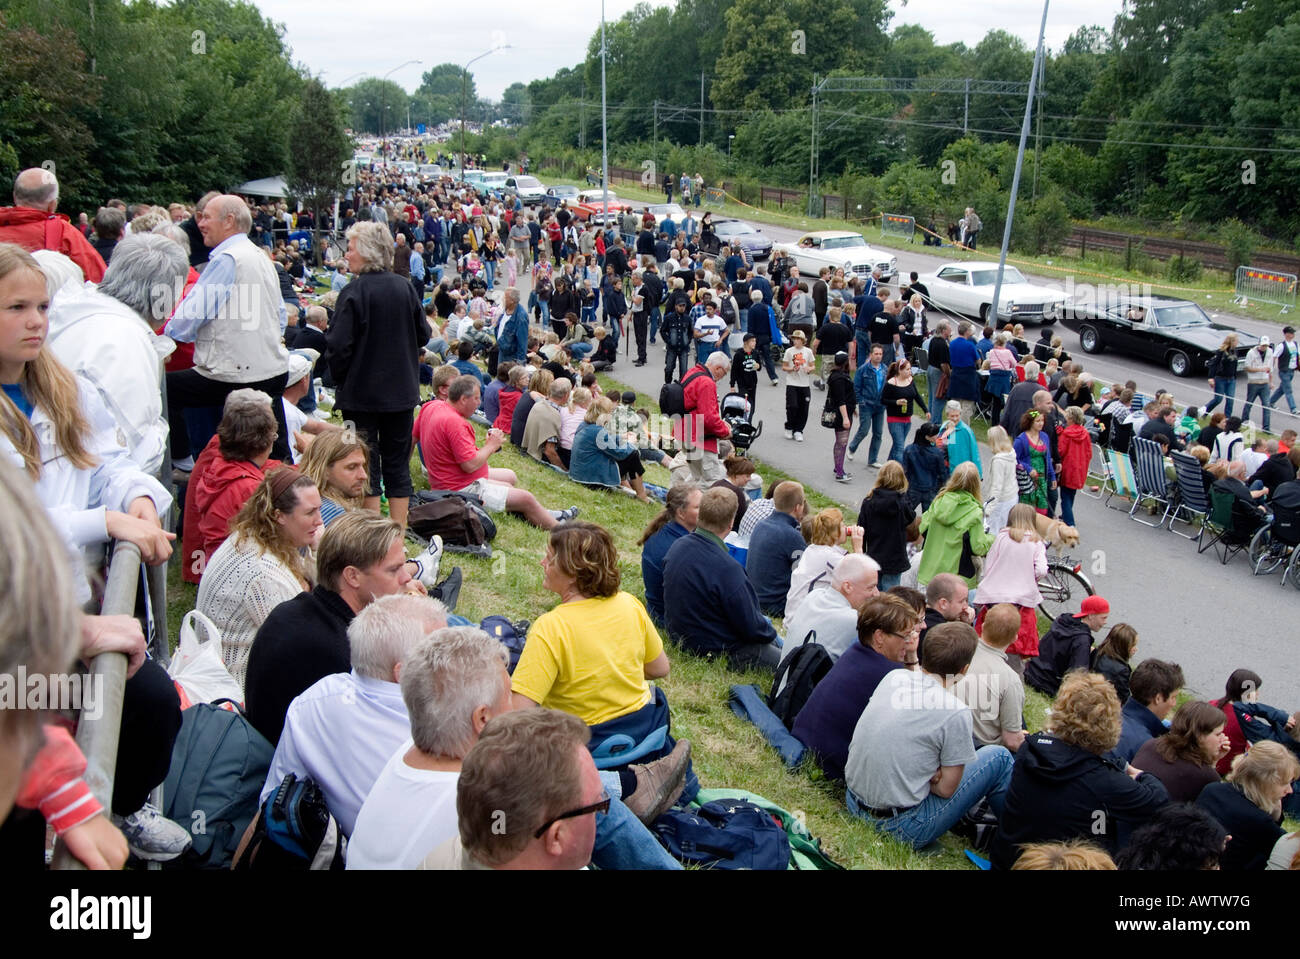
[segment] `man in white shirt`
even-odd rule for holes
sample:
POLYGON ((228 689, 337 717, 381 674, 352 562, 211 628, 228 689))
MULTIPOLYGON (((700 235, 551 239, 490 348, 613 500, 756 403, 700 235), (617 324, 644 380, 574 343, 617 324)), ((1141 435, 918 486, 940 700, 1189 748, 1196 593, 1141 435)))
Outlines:
POLYGON ((462 762, 490 718, 511 710, 510 677, 506 669, 508 654, 501 643, 475 627, 453 627, 439 630, 415 645, 403 664, 399 683, 410 720, 410 739, 391 755, 360 808, 348 852, 348 869, 412 869, 432 850, 457 834, 456 789, 462 762))
POLYGON ((409 735, 410 723, 399 685, 404 662, 418 640, 447 625, 447 609, 437 600, 409 595, 388 595, 375 600, 359 612, 348 628, 353 670, 323 677, 291 702, 259 802, 263 802, 278 789, 288 773, 314 780, 321 789, 330 810, 345 835, 352 835, 359 810, 393 750, 409 735))
MULTIPOLYGON (((694 321, 693 334, 696 346, 697 362, 704 363, 712 353, 721 349, 723 336, 728 332, 729 326, 717 312, 716 304, 709 298, 703 304, 703 311, 694 321)), ((697 307, 692 309, 692 314, 701 308, 697 307)))
POLYGON ((878 595, 879 564, 863 553, 850 553, 841 559, 829 577, 830 588, 813 589, 785 621, 786 639, 784 655, 788 655, 815 632, 811 640, 824 646, 833 660, 837 660, 858 638, 858 614, 868 601, 878 595))
POLYGON ((1292 380, 1300 364, 1300 347, 1295 340, 1295 327, 1285 326, 1283 330, 1284 340, 1277 345, 1272 354, 1273 362, 1278 374, 1279 386, 1269 399, 1269 404, 1275 406, 1284 395, 1291 413, 1296 414, 1297 407, 1292 388, 1292 380))
POLYGON ((1245 365, 1247 377, 1247 389, 1245 403, 1240 415, 1243 422, 1249 420, 1252 403, 1258 397, 1262 411, 1262 427, 1265 432, 1270 431, 1270 421, 1269 390, 1273 365, 1273 357, 1269 338, 1265 336, 1260 338, 1259 344, 1246 354, 1245 365))
POLYGON ((931 845, 985 797, 996 815, 1001 815, 1013 764, 1010 752, 1000 745, 974 750, 971 709, 948 690, 967 672, 979 641, 973 628, 963 623, 946 623, 929 629, 922 651, 921 671, 892 670, 882 679, 855 726, 845 770, 848 809, 878 829, 917 849, 931 845))

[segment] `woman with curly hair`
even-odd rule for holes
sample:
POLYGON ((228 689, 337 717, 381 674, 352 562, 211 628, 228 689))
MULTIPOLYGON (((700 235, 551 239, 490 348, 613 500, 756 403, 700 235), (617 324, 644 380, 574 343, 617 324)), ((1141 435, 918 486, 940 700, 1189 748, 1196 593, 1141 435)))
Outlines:
POLYGON ((994 869, 1010 869, 1026 844, 1083 838, 1094 842, 1112 856, 1119 850, 1120 836, 1146 823, 1170 798, 1159 778, 1130 765, 1125 773, 1103 757, 1117 746, 1122 728, 1120 703, 1111 684, 1101 675, 1077 671, 1067 674, 1054 701, 1047 730, 1027 737, 1018 751, 999 826, 990 855, 994 869))
POLYGON ((311 549, 317 545, 324 528, 320 513, 320 493, 310 477, 284 466, 268 473, 231 523, 231 533, 214 554, 205 571, 197 596, 196 607, 211 619, 221 632, 223 661, 242 688, 250 649, 257 631, 275 606, 312 587, 315 576, 311 549))

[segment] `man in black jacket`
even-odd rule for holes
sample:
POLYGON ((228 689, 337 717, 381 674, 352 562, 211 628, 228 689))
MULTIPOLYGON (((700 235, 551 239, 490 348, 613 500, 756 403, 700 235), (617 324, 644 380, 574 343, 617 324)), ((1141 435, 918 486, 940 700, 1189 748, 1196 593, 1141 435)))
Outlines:
POLYGON ((1055 696, 1066 673, 1073 669, 1087 669, 1089 665, 1093 634, 1105 626, 1110 610, 1109 604, 1103 597, 1093 595, 1085 598, 1078 614, 1063 613, 1054 622, 1049 630, 1040 640, 1038 656, 1025 662, 1024 679, 1027 685, 1050 697, 1055 696))
POLYGON ((278 742, 290 701, 324 676, 351 670, 351 654, 346 629, 358 611, 380 596, 406 591, 412 580, 407 563, 401 527, 393 521, 369 511, 352 511, 332 522, 323 534, 317 556, 318 585, 310 592, 304 592, 274 608, 256 634, 250 653, 245 682, 247 718, 273 745, 278 742))
POLYGON ((1177 419, 1176 411, 1172 407, 1168 407, 1144 424, 1139 434, 1141 438, 1154 440, 1162 445, 1166 454, 1172 450, 1184 450, 1184 443, 1175 435, 1174 426, 1177 419))

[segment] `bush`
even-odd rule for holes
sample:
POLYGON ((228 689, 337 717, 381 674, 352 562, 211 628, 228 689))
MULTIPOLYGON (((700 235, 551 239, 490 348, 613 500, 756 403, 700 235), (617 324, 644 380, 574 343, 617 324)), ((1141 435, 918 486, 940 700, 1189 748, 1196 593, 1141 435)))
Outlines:
POLYGON ((1261 245, 1262 237, 1248 226, 1237 219, 1233 218, 1224 222, 1219 229, 1219 239, 1223 243, 1230 273, 1235 274, 1238 267, 1249 265, 1254 252, 1261 245))
POLYGON ((1174 282, 1195 282, 1201 278, 1203 270, 1201 260, 1189 257, 1185 257, 1180 253, 1169 260, 1165 272, 1166 278, 1174 282))
POLYGON ((1071 231, 1069 212, 1065 202, 1059 191, 1053 190, 1036 201, 1021 208, 1025 211, 1017 216, 1013 229, 1013 244, 1018 250, 1032 255, 1057 254, 1062 248, 1071 231))

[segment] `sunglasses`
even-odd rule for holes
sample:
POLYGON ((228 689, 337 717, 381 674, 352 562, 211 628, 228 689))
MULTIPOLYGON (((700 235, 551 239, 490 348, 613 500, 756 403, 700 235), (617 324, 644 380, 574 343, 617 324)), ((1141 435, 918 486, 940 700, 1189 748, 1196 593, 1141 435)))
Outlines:
POLYGON ((540 838, 550 826, 564 819, 575 818, 594 813, 607 813, 611 802, 610 798, 606 797, 601 801, 573 810, 560 814, 547 821, 535 831, 534 838, 540 838))

